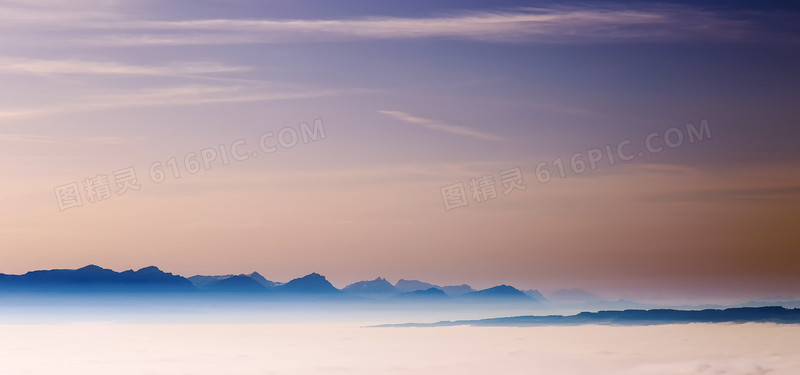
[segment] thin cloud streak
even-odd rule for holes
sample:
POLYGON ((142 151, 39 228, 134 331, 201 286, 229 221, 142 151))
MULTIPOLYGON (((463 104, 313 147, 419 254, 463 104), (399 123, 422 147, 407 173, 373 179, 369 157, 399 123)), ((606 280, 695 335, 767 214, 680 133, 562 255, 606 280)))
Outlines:
POLYGON ((278 91, 272 92, 260 90, 249 90, 243 87, 188 86, 163 89, 147 90, 133 93, 111 94, 85 98, 63 105, 0 111, 0 119, 13 119, 37 117, 59 114, 142 107, 162 107, 183 106, 204 104, 254 102, 314 98, 339 95, 346 93, 342 90, 315 90, 293 91, 278 91))
POLYGON ((448 38, 500 43, 548 43, 571 42, 593 43, 616 42, 706 40, 727 41, 756 40, 759 29, 769 26, 755 18, 747 20, 732 14, 710 11, 683 5, 657 5, 612 4, 601 6, 558 6, 519 9, 507 11, 461 13, 437 17, 370 17, 351 19, 233 19, 165 20, 134 19, 122 12, 86 10, 83 18, 79 10, 38 8, 0 8, 0 28, 27 28, 36 33, 44 26, 72 32, 59 38, 82 44, 113 46, 248 44, 268 43, 437 38, 448 38))
POLYGON ((95 61, 64 59, 60 60, 49 60, 5 57, 0 59, 0 73, 21 73, 42 75, 59 74, 84 74, 107 75, 141 75, 164 76, 181 76, 198 74, 215 73, 241 72, 250 70, 249 68, 240 66, 233 66, 212 62, 177 62, 166 65, 132 65, 109 61, 95 61))
POLYGON ((620 7, 601 8, 527 8, 510 12, 484 12, 443 17, 413 18, 391 17, 331 20, 258 20, 224 19, 180 21, 143 21, 123 23, 120 28, 131 30, 173 31, 178 33, 165 35, 161 33, 155 34, 113 35, 96 39, 96 43, 110 45, 222 44, 387 39, 451 38, 503 43, 600 42, 652 40, 660 41, 683 40, 735 40, 743 37, 742 32, 751 28, 750 22, 725 18, 719 14, 681 6, 651 6, 635 9, 620 7))
POLYGON ((389 116, 401 121, 418 125, 431 130, 465 136, 483 140, 496 141, 502 141, 504 138, 489 134, 480 132, 466 127, 444 123, 437 120, 428 119, 414 116, 404 112, 398 111, 380 110, 378 112, 389 116))
POLYGON ((83 138, 54 137, 30 134, 0 134, 0 142, 31 143, 54 144, 76 144, 85 143, 94 144, 117 145, 142 140, 143 138, 139 137, 125 138, 109 136, 98 136, 83 138))

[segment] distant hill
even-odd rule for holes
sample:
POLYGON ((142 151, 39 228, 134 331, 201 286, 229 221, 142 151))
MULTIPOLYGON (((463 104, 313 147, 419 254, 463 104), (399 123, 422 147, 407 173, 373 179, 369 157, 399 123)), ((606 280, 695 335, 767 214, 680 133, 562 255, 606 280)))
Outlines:
POLYGON ((236 275, 217 275, 211 276, 201 275, 197 275, 186 278, 195 285, 198 289, 203 290, 207 289, 209 285, 213 284, 219 281, 235 276, 236 275))
POLYGON ((571 289, 561 289, 549 295, 549 300, 556 302, 589 302, 598 301, 602 299, 594 294, 590 292, 580 289, 575 288, 571 289))
POLYGON ((461 298, 478 299, 494 299, 517 300, 533 301, 535 300, 523 292, 513 287, 503 284, 503 285, 464 294, 461 298))
POLYGON ((535 300, 541 302, 546 302, 547 300, 538 290, 532 289, 530 289, 523 292, 535 300))
POLYGON ((380 298, 381 297, 390 297, 402 293, 399 289, 394 286, 385 279, 380 277, 370 281, 362 281, 351 284, 342 289, 342 291, 351 294, 360 296, 380 298))
POLYGON ((252 273, 246 276, 256 281, 266 288, 271 288, 279 285, 281 284, 267 279, 263 276, 257 272, 252 273))
POLYGON ((416 280, 410 280, 400 279, 395 285, 396 288, 403 292, 411 292, 419 290, 426 290, 430 288, 437 288, 438 286, 428 283, 416 280))
POLYGON ((238 275, 218 280, 205 287, 207 291, 214 292, 251 293, 266 292, 267 288, 251 277, 243 275, 238 275))
POLYGON ((385 327, 423 327, 469 325, 478 326, 506 326, 511 327, 534 326, 567 326, 593 324, 608 325, 652 325, 698 323, 759 323, 800 324, 800 309, 789 309, 778 306, 754 307, 696 310, 681 310, 667 309, 584 312, 575 315, 565 316, 558 315, 544 316, 524 316, 476 320, 446 321, 434 323, 414 323, 381 325, 385 327))
POLYGON ((455 286, 445 286, 440 288, 443 292, 450 296, 457 296, 476 291, 472 287, 466 284, 455 286))
MULTIPOLYGON (((211 276, 201 275, 197 275, 189 277, 188 280, 194 284, 199 290, 207 290, 212 286, 223 280, 236 277, 239 278, 248 278, 253 280, 267 289, 274 287, 281 284, 266 279, 256 271, 248 275, 243 274, 237 275, 227 274, 229 275, 215 275, 211 276)), ((246 283, 248 282, 240 280, 239 283, 246 283)), ((226 282, 222 285, 228 284, 226 282)))
POLYGON ((278 291, 286 293, 305 294, 338 294, 342 292, 333 286, 324 276, 316 273, 312 273, 303 277, 292 280, 275 288, 278 291))
POLYGON ((782 306, 788 308, 800 308, 800 301, 796 300, 786 299, 775 299, 777 300, 755 301, 751 301, 741 304, 736 307, 753 307, 776 306, 782 306))
POLYGON ((395 299, 406 300, 444 300, 450 298, 445 292, 440 289, 432 287, 425 290, 417 290, 400 294, 395 297, 395 299))
POLYGON ((425 291, 431 288, 435 288, 443 291, 450 296, 458 296, 475 291, 472 287, 466 284, 454 286, 440 286, 416 280, 410 280, 400 279, 395 285, 396 288, 403 292, 425 291))
POLYGON ((164 272, 153 266, 143 268, 137 271, 130 270, 122 272, 117 272, 94 265, 90 265, 76 270, 63 269, 32 271, 22 275, 12 275, 0 274, 0 291, 70 292, 189 292, 198 290, 189 280, 180 276, 164 272))

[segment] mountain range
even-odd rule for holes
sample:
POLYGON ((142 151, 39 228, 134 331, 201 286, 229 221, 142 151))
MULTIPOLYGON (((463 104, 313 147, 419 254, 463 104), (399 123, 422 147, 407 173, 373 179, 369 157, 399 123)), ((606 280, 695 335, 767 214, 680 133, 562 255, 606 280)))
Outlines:
POLYGON ((508 285, 501 285, 481 290, 474 290, 470 285, 441 286, 417 280, 400 279, 395 285, 382 277, 350 284, 341 289, 336 288, 322 275, 314 273, 284 283, 269 280, 259 273, 218 275, 195 275, 188 278, 160 270, 154 266, 119 272, 93 265, 89 265, 78 269, 37 270, 18 275, 0 273, 0 295, 11 293, 81 293, 85 294, 100 293, 172 294, 177 293, 196 295, 240 295, 272 297, 285 299, 303 296, 314 299, 355 299, 369 301, 399 301, 485 303, 531 303, 550 308, 584 311, 669 308, 685 309, 708 309, 748 307, 781 306, 789 308, 800 308, 800 302, 789 297, 758 300, 727 306, 710 304, 700 305, 663 305, 639 303, 628 300, 604 300, 592 293, 578 289, 561 289, 546 296, 534 289, 523 291, 508 285))
POLYGON ((269 280, 257 272, 235 275, 196 275, 187 278, 163 271, 153 266, 119 272, 93 265, 77 269, 61 269, 32 271, 21 275, 0 274, 0 293, 7 292, 115 293, 124 292, 151 293, 222 293, 280 295, 349 296, 356 298, 396 300, 458 300, 462 301, 483 300, 499 301, 504 300, 535 302, 545 299, 536 291, 524 292, 510 286, 504 285, 477 291, 465 284, 456 286, 440 286, 415 280, 400 280, 394 285, 383 278, 353 283, 341 289, 336 288, 322 275, 314 273, 282 283, 269 280))

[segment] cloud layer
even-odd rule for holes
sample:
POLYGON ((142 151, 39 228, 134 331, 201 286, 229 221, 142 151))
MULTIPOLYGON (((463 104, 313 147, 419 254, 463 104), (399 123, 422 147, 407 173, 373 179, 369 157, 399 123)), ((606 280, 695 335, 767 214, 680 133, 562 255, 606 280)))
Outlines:
POLYGON ((669 5, 616 5, 599 6, 556 6, 498 11, 460 12, 434 17, 368 17, 344 19, 151 19, 142 16, 132 17, 110 11, 104 11, 24 6, 0 8, 0 28, 54 29, 68 32, 66 36, 73 43, 110 46, 236 44, 333 41, 353 40, 443 38, 505 43, 602 42, 709 40, 722 40, 733 41, 752 38, 759 27, 751 19, 745 20, 730 14, 709 11, 687 6, 669 5))

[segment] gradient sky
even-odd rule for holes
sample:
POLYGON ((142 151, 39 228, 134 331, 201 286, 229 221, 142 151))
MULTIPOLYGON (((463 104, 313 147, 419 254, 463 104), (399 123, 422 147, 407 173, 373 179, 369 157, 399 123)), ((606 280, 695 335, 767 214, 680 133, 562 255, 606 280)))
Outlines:
POLYGON ((440 284, 469 283, 478 289, 502 283, 545 290, 579 286, 605 296, 647 298, 800 296, 800 30, 797 11, 779 3, 750 5, 746 2, 683 3, 633 2, 583 3, 443 1, 214 1, 20 0, 0 3, 0 273, 19 273, 33 269, 78 267, 91 263, 118 270, 154 265, 182 275, 258 272, 279 282, 312 272, 323 273, 337 286, 375 277, 419 279, 440 284), (218 159, 208 170, 173 178, 156 185, 147 174, 152 164, 242 139, 256 152, 260 134, 317 120, 324 124, 326 138, 224 166, 218 159), (631 152, 645 151, 645 137, 677 127, 688 138, 687 122, 698 128, 706 119, 712 137, 610 165, 605 157, 596 168, 579 175, 570 170, 570 155, 630 140, 631 152), (113 185, 111 198, 92 203, 82 190, 82 206, 59 210, 54 188, 133 166, 141 189, 117 194, 113 185), (498 197, 481 202, 472 199, 469 182, 483 175, 494 175, 498 197), (446 211, 440 188, 463 182, 470 205, 446 211), (536 165, 561 158, 569 172, 544 184, 537 180, 536 165), (504 194, 499 172, 519 166, 527 189, 504 194))

